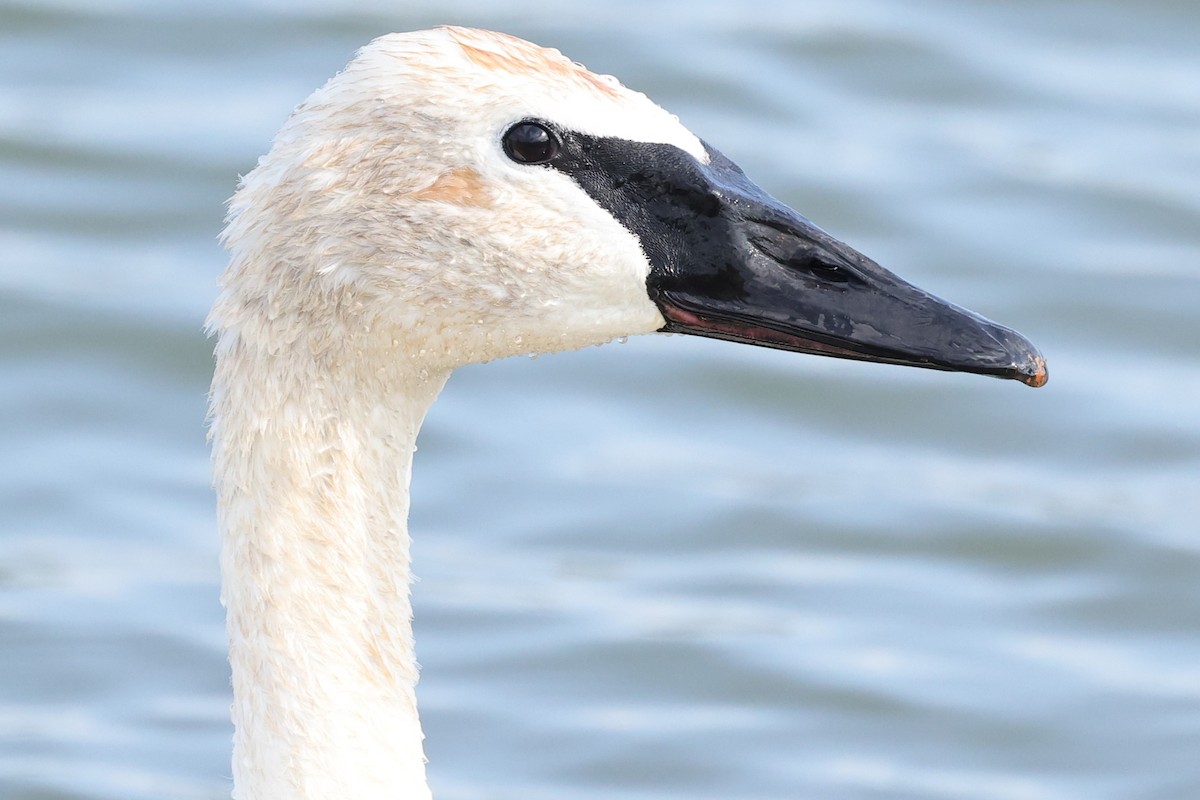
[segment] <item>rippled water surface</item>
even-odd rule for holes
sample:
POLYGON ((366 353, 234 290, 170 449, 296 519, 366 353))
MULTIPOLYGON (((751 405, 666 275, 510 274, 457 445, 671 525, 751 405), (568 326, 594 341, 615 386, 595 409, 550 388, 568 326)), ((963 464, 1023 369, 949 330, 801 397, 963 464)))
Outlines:
POLYGON ((0 798, 76 800, 228 797, 229 697, 203 414, 212 357, 201 327, 224 256, 215 242, 225 199, 293 106, 374 35, 447 21, 498 28, 550 45, 655 97, 782 199, 917 283, 1024 331, 1047 352, 1053 380, 1043 391, 981 378, 830 361, 679 337, 650 337, 583 352, 474 367, 456 373, 424 429, 414 482, 417 631, 431 779, 439 800, 645 798, 975 798, 1013 800, 1200 798, 1200 50, 1200 6, 1181 2, 1010 2, 608 3, 603 11, 561 3, 184 3, 0 2, 0 798))

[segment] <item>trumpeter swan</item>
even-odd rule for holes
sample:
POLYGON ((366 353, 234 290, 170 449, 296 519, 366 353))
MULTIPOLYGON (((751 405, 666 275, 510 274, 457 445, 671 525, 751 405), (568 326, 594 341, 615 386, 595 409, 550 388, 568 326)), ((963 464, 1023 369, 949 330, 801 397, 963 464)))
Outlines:
POLYGON ((232 255, 208 324, 218 337, 211 401, 211 430, 234 695, 234 795, 241 800, 427 798, 411 627, 408 492, 412 452, 422 419, 455 366, 512 355, 577 348, 632 334, 673 331, 825 355, 1012 377, 1038 387, 1046 378, 1044 361, 1021 336, 908 285, 763 192, 732 163, 644 96, 549 51, 506 35, 450 27, 378 38, 296 109, 232 199, 224 240, 232 255))

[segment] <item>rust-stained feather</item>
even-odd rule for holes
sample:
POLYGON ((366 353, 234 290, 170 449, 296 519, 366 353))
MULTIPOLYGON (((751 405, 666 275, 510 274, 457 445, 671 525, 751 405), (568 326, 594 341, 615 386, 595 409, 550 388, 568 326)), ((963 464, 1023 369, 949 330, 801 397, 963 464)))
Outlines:
POLYGON ((491 196, 484 178, 474 169, 467 167, 460 167, 443 173, 431 184, 413 193, 414 199, 441 201, 456 205, 485 207, 491 204, 491 196))
POLYGON ((598 75, 562 55, 558 50, 542 47, 506 34, 468 28, 446 26, 446 30, 471 61, 486 69, 500 71, 527 77, 531 75, 563 80, 596 91, 609 98, 619 98, 622 93, 620 84, 611 77, 598 75))

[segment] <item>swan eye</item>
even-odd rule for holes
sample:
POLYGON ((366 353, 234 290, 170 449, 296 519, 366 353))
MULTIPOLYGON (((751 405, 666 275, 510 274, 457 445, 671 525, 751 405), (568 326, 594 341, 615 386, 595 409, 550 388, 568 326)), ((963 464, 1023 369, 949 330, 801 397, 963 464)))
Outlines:
POLYGON ((514 161, 525 164, 542 164, 553 158, 559 152, 560 142, 553 132, 545 126, 536 122, 524 121, 516 124, 505 133, 503 139, 503 147, 507 156, 514 161))

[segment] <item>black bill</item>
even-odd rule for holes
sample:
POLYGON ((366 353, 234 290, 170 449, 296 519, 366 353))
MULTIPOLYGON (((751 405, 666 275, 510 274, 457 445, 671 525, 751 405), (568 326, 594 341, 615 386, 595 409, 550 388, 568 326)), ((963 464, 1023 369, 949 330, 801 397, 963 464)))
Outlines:
POLYGON ((1012 378, 1037 388, 1047 383, 1046 363, 1036 348, 1020 334, 920 290, 834 238, 751 182, 735 164, 711 148, 707 166, 676 147, 558 131, 563 144, 548 165, 565 173, 639 238, 652 266, 646 288, 667 321, 662 331, 686 333, 812 354, 1012 378))

